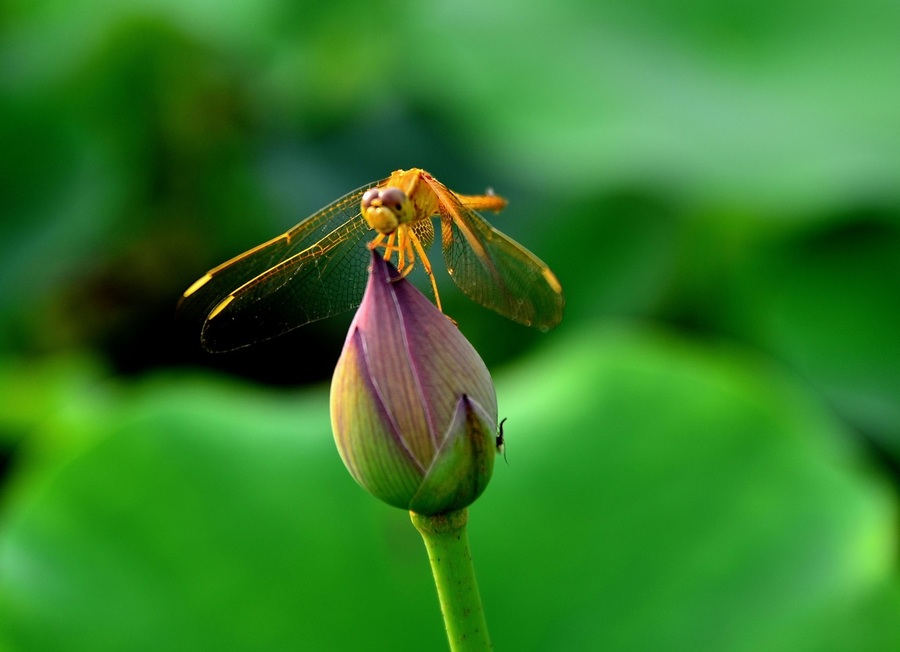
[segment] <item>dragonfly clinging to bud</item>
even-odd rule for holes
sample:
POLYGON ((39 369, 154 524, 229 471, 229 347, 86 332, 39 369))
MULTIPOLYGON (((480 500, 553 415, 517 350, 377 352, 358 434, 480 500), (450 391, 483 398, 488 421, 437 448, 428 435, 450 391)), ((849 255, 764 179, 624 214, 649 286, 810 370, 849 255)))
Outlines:
POLYGON ((507 202, 491 192, 481 195, 464 195, 453 192, 422 169, 397 170, 387 178, 348 193, 282 234, 210 270, 185 291, 178 309, 189 318, 202 322, 201 342, 210 351, 227 351, 275 337, 303 325, 353 309, 360 304, 366 281, 370 247, 382 248, 386 259, 396 256, 397 266, 405 276, 414 266, 417 258, 430 278, 437 306, 441 308, 438 290, 427 253, 436 236, 432 218, 439 217, 443 256, 450 276, 468 297, 516 322, 548 331, 562 319, 564 300, 561 286, 547 265, 522 246, 492 227, 477 211, 501 211, 507 202))

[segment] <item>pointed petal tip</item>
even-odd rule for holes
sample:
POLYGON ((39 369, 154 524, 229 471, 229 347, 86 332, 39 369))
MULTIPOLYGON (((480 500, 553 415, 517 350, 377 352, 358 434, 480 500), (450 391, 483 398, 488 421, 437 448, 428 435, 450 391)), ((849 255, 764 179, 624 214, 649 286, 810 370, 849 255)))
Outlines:
POLYGON ((455 413, 441 446, 421 485, 410 503, 410 510, 420 514, 437 514, 464 508, 473 503, 487 487, 492 475, 496 453, 495 448, 496 417, 492 417, 472 398, 463 394, 457 403, 455 413))

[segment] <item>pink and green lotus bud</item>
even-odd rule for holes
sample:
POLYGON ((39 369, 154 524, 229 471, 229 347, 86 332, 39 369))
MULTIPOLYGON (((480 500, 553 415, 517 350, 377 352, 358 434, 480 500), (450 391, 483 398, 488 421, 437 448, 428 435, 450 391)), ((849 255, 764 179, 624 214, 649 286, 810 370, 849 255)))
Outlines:
POLYGON ((337 447, 349 472, 364 489, 391 505, 428 515, 461 509, 472 503, 483 491, 491 478, 496 452, 497 410, 496 395, 488 370, 473 347, 450 320, 375 251, 364 297, 353 321, 334 374, 331 390, 332 426, 337 447))

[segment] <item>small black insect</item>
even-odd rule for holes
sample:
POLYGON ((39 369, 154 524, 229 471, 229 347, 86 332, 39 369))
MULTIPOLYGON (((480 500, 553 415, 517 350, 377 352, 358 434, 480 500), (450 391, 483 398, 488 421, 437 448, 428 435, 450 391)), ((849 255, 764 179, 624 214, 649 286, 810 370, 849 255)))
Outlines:
POLYGON ((503 425, 506 420, 506 417, 500 421, 498 428, 498 433, 496 437, 496 447, 498 452, 503 455, 504 459, 508 465, 508 461, 506 455, 503 425))

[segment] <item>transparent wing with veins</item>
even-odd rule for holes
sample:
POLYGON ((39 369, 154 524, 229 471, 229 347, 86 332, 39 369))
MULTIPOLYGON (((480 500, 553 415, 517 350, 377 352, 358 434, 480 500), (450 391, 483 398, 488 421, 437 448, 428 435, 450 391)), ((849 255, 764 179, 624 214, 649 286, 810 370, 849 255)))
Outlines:
POLYGON ((365 243, 373 234, 360 212, 360 202, 363 192, 381 182, 369 184, 342 197, 280 236, 258 246, 213 269, 186 291, 179 305, 180 315, 202 326, 201 341, 209 351, 228 351, 278 336, 297 327, 347 311, 359 305, 366 281, 370 255, 365 243))
POLYGON ((516 322, 546 331, 556 326, 561 320, 564 309, 564 299, 561 286, 549 267, 527 249, 494 228, 476 212, 462 203, 459 198, 445 187, 436 188, 440 198, 442 245, 446 265, 451 276, 464 293, 477 302, 516 322))

